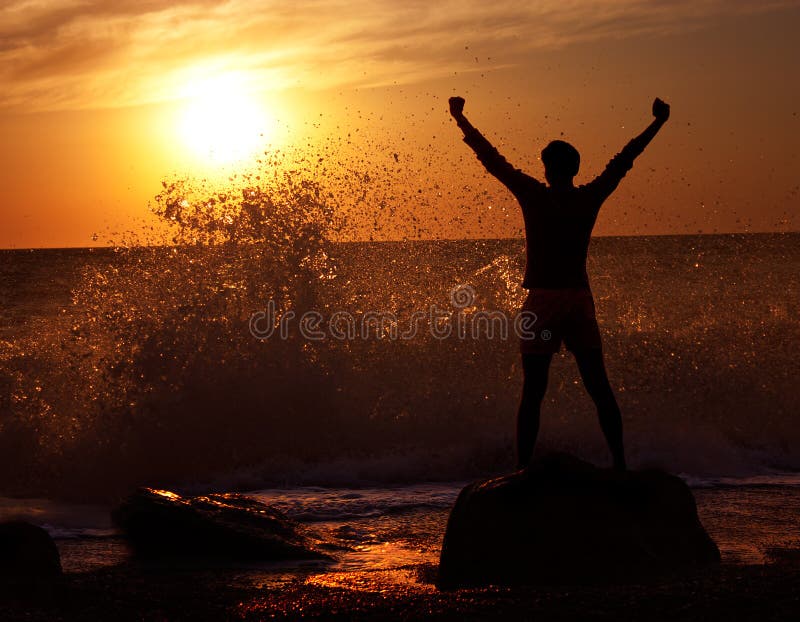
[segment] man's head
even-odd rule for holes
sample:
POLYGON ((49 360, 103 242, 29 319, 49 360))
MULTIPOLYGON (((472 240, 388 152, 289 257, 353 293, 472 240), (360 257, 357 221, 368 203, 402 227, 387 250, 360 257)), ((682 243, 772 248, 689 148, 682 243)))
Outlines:
POLYGON ((556 140, 549 143, 541 152, 541 158, 545 168, 545 176, 548 182, 551 186, 572 183, 572 178, 577 174, 580 164, 580 156, 578 151, 571 145, 564 141, 556 140))

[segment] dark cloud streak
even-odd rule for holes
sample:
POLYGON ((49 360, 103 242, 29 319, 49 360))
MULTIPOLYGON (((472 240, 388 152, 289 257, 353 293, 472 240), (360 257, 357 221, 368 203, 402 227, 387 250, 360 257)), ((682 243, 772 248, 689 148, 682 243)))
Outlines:
POLYGON ((472 56, 464 46, 496 50, 496 64, 520 63, 531 51, 609 38, 657 36, 699 27, 723 15, 772 10, 798 3, 774 0, 754 5, 744 0, 675 0, 670 2, 587 0, 563 0, 525 5, 510 0, 422 2, 318 0, 306 3, 202 0, 87 1, 57 0, 40 6, 14 0, 0 11, 0 107, 107 107, 159 101, 175 97, 175 84, 193 65, 219 71, 234 69, 251 73, 262 82, 278 89, 293 85, 315 88, 360 84, 379 85, 477 70, 472 56), (126 85, 120 86, 119 73, 126 71, 126 85))

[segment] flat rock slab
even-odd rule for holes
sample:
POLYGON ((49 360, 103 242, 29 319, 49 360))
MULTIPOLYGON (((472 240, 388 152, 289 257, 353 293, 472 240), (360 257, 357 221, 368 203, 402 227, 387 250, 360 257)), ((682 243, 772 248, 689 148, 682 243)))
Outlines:
POLYGON ((598 468, 567 454, 555 454, 534 462, 526 469, 493 479, 472 483, 462 490, 450 515, 441 553, 438 584, 442 589, 493 584, 537 584, 625 582, 720 563, 719 550, 699 521, 694 498, 688 486, 678 477, 656 470, 620 472, 598 468))
POLYGON ((190 497, 184 497, 169 491, 141 487, 112 512, 113 521, 121 530, 137 556, 150 559, 199 558, 252 561, 332 559, 326 551, 333 548, 320 537, 276 509, 244 495, 229 493, 190 497))

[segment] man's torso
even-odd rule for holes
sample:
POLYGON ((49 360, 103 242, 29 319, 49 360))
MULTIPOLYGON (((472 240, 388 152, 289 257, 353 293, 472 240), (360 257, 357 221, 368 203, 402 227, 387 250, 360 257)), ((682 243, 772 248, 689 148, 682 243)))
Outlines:
POLYGON ((589 186, 583 186, 560 190, 555 190, 533 179, 531 184, 515 194, 521 206, 525 225, 527 261, 523 287, 528 289, 537 288, 559 289, 589 286, 586 263, 591 235, 602 200, 596 197, 589 186))

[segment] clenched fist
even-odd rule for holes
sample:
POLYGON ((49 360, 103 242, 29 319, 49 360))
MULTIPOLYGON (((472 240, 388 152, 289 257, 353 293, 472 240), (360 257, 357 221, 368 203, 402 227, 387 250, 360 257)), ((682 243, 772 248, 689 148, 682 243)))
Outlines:
POLYGON ((660 98, 656 98, 653 103, 652 111, 653 115, 656 119, 661 121, 665 121, 669 118, 670 112, 670 106, 662 100, 660 98))
POLYGON ((449 102, 450 112, 453 117, 458 118, 463 115, 463 110, 465 103, 465 99, 459 96, 449 97, 449 102))

